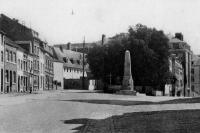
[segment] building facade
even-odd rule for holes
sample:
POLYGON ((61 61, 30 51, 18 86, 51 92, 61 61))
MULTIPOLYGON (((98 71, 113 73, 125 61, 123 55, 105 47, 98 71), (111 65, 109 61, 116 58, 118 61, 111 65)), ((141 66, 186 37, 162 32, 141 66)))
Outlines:
MULTIPOLYGON (((42 45, 44 44, 40 44, 40 50, 39 48, 40 51, 39 52, 40 62, 39 60, 40 72, 39 79, 39 83, 40 87, 39 85, 39 90, 44 90, 45 86, 45 51, 43 47, 41 45, 42 45)), ((42 41, 41 43, 43 43, 42 41)))
POLYGON ((4 67, 5 78, 4 87, 4 92, 6 93, 13 92, 17 92, 17 59, 16 55, 17 51, 17 47, 16 47, 14 42, 9 39, 10 38, 5 37, 5 57, 4 64, 5 62, 4 67))
POLYGON ((191 77, 191 89, 193 92, 193 96, 199 96, 200 94, 200 57, 196 55, 193 55, 192 58, 192 62, 191 77))
POLYGON ((193 93, 191 89, 191 57, 192 53, 190 49, 190 47, 187 43, 183 41, 183 35, 180 33, 176 33, 175 37, 169 39, 169 44, 170 52, 171 54, 175 54, 178 59, 179 57, 179 59, 181 63, 182 65, 183 63, 184 77, 184 87, 183 96, 190 96, 194 95, 191 93, 193 93))
POLYGON ((0 58, 0 92, 3 93, 4 91, 4 56, 5 58, 4 53, 5 55, 4 48, 4 33, 0 31, 0 53, 1 51, 0 58))
POLYGON ((54 63, 53 65, 54 58, 53 60, 53 55, 51 47, 48 46, 44 49, 46 49, 45 58, 45 70, 44 68, 45 72, 45 89, 48 90, 52 90, 53 88, 53 84, 54 70, 54 65, 53 67, 54 63))
POLYGON ((53 65, 54 63, 54 83, 56 91, 57 89, 61 90, 64 89, 63 74, 63 62, 62 62, 58 60, 54 60, 53 65))

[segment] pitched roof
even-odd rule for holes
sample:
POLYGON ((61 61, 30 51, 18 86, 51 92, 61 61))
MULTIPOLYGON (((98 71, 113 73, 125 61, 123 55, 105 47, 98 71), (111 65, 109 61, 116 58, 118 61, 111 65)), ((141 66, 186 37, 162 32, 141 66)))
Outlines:
POLYGON ((171 43, 187 43, 185 42, 174 37, 175 38, 172 38, 168 41, 171 43))
POLYGON ((1 30, 6 33, 6 35, 10 38, 11 38, 15 41, 29 41, 35 39, 39 40, 40 39, 36 36, 34 35, 37 34, 37 35, 39 34, 35 31, 27 27, 23 24, 20 24, 17 19, 12 19, 3 14, 1 14, 0 17, 0 30, 1 30))
MULTIPOLYGON (((61 51, 61 49, 57 47, 53 47, 54 55, 55 59, 61 61, 59 62, 64 62, 63 66, 66 67, 81 69, 82 69, 82 63, 81 65, 82 57, 82 53, 69 50, 63 49, 61 51), (63 60, 65 59, 66 61, 63 60), (79 60, 79 64, 78 62, 79 60)), ((85 65, 85 69, 88 70, 89 66, 88 68, 88 65, 85 65)))

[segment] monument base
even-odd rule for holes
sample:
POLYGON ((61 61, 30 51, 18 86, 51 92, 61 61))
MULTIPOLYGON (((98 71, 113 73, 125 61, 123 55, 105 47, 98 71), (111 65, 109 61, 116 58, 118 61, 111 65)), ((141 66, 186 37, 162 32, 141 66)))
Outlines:
POLYGON ((136 91, 128 90, 120 90, 116 92, 116 94, 127 95, 131 95, 136 96, 136 91))

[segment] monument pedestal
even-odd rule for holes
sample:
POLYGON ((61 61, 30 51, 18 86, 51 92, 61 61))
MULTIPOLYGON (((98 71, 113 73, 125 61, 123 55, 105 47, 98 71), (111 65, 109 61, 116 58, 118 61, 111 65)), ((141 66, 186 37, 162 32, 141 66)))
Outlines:
POLYGON ((116 94, 127 95, 131 95, 136 96, 136 91, 132 90, 120 90, 116 92, 116 94))

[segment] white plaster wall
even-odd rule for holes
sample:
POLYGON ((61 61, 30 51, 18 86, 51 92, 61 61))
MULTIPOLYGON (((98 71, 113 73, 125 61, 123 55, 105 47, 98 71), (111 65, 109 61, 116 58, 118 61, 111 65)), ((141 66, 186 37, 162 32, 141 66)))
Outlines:
POLYGON ((54 64, 54 80, 58 80, 56 81, 61 82, 61 89, 63 89, 63 75, 64 77, 63 72, 63 63, 59 62, 53 62, 54 64))
MULTIPOLYGON (((4 43, 3 45, 4 41, 3 36, 4 35, 0 34, 0 90, 1 88, 1 83, 2 85, 1 80, 1 69, 4 69, 4 62, 1 61, 1 50, 3 52, 3 56, 5 55, 4 50, 4 43)), ((4 57, 3 57, 3 59, 6 59, 4 57)), ((1 93, 1 89, 0 91, 1 93)), ((3 75, 3 77, 4 77, 4 76, 3 75)), ((4 81, 4 80, 3 79, 3 81, 4 81)), ((4 60, 3 60, 3 61, 4 61, 4 60)))
POLYGON ((45 80, 44 81, 45 73, 45 67, 44 69, 45 65, 45 57, 44 53, 40 50, 39 55, 39 68, 40 72, 39 79, 39 88, 40 90, 44 90, 44 86, 45 82, 44 84, 45 80), (42 82, 41 80, 42 77, 42 82))
MULTIPOLYGON (((75 72, 73 68, 68 68, 68 70, 67 72, 67 68, 62 70, 64 71, 64 78, 67 79, 80 79, 81 76, 82 78, 83 73, 81 71, 77 71, 77 69, 75 72), (71 73, 70 70, 69 69, 71 69, 71 73)), ((84 76, 87 77, 87 74, 85 70, 84 76)))
POLYGON ((21 70, 21 61, 23 61, 23 52, 19 50, 17 50, 17 75, 18 75, 22 76, 23 74, 23 70, 21 70), (18 59, 20 59, 20 65, 18 65, 18 59))

